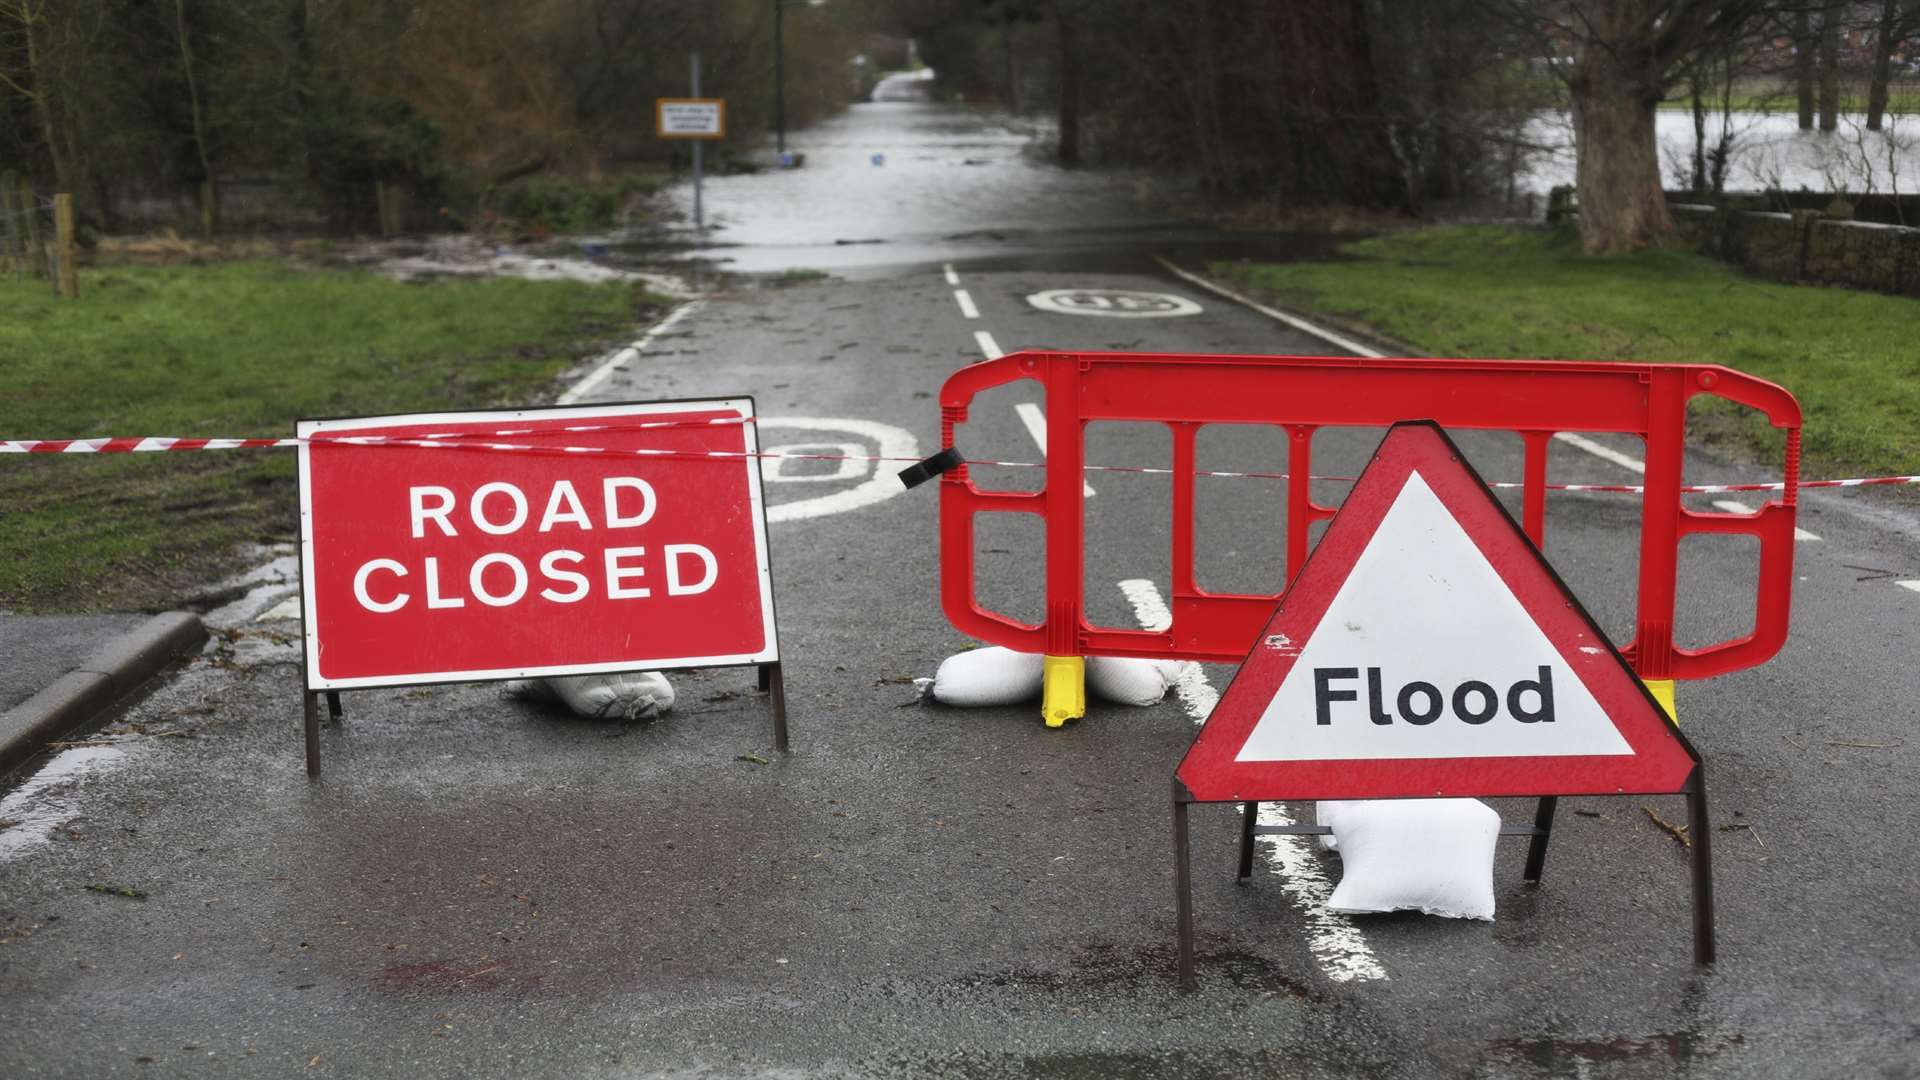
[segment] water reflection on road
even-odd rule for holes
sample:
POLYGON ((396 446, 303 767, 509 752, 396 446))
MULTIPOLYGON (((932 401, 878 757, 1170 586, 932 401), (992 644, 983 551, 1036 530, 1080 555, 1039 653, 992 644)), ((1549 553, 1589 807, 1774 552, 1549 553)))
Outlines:
MULTIPOLYGON (((708 178, 703 191, 711 244, 693 254, 737 271, 760 272, 802 267, 829 270, 932 262, 1099 241, 1116 232, 1179 227, 1171 218, 1141 208, 1137 183, 1110 172, 1062 169, 1046 159, 1046 129, 1009 115, 960 106, 904 102, 858 104, 834 120, 788 136, 789 150, 805 156, 802 167, 708 178)), ((692 191, 683 183, 670 192, 677 210, 691 220, 692 191)))

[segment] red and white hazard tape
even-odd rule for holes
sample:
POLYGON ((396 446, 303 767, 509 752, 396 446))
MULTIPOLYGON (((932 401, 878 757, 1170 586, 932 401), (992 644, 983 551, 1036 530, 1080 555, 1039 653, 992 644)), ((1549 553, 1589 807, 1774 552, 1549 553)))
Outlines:
MULTIPOLYGON (((440 432, 415 437, 324 435, 307 438, 213 438, 127 437, 39 440, 0 440, 0 454, 80 454, 264 449, 333 444, 373 447, 385 446, 556 455, 606 455, 691 460, 725 460, 758 459, 916 463, 916 458, 863 455, 842 455, 537 445, 479 440, 522 435, 728 426, 752 422, 751 418, 730 417, 701 421, 669 421, 571 426, 560 428, 517 428, 475 432, 440 432)), ((1801 489, 1907 485, 1920 485, 1920 475, 1800 481, 1801 489)), ((1682 493, 1772 492, 1785 490, 1784 482, 1680 486, 1682 493)), ((1639 494, 1645 491, 1642 485, 1547 484, 1546 491, 1639 494)), ((1290 479, 1287 473, 1195 470, 1194 476, 1215 478, 1290 479)), ((1087 465, 1084 471, 1172 476, 1172 469, 1148 467, 1087 465)), ((966 461, 969 466, 1045 469, 1045 463, 976 459, 966 461)), ((1352 483, 1353 477, 1315 476, 1312 481, 1352 483)), ((1494 489, 1521 489, 1522 482, 1489 482, 1494 489)))

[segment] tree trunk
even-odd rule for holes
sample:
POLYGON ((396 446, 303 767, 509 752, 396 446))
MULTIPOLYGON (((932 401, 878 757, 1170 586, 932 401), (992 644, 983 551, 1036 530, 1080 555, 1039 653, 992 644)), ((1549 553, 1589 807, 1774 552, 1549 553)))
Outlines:
POLYGON ((1828 8, 1822 18, 1819 51, 1819 131, 1832 132, 1837 129, 1838 97, 1838 49, 1841 9, 1837 5, 1828 8))
POLYGON ((1815 40, 1810 29, 1808 12, 1803 8, 1795 9, 1793 37, 1795 51, 1794 68, 1798 109, 1798 129, 1811 130, 1814 125, 1814 62, 1815 40))
POLYGON ((201 102, 194 66, 185 10, 185 0, 176 0, 175 7, 177 37, 181 55, 183 74, 187 85, 195 146, 203 171, 203 184, 200 192, 203 240, 211 241, 218 229, 218 187, 211 164, 201 102))
POLYGON ((34 91, 33 105, 42 130, 42 135, 54 170, 56 191, 71 193, 74 189, 73 167, 63 149, 54 119, 51 84, 41 46, 41 39, 34 31, 44 18, 44 8, 22 9, 22 22, 28 74, 34 91))
POLYGON ((1671 235, 1674 225, 1662 191, 1655 131, 1656 109, 1660 95, 1658 89, 1622 66, 1616 53, 1596 48, 1579 59, 1571 82, 1576 155, 1576 185, 1583 250, 1592 255, 1637 250, 1671 235))
POLYGON ((1706 114, 1704 99, 1704 86, 1706 73, 1697 67, 1690 80, 1692 118, 1695 137, 1692 156, 1692 191, 1697 194, 1707 190, 1706 114))
POLYGON ((1883 129, 1883 120, 1888 102, 1891 59, 1896 33, 1899 0, 1882 0, 1882 9, 1877 23, 1874 55, 1869 87, 1866 128, 1878 132, 1883 129))

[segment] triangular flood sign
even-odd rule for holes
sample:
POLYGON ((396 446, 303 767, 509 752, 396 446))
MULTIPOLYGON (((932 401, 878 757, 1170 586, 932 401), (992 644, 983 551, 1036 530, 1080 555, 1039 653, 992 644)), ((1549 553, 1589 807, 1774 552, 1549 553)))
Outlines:
POLYGON ((1616 650, 1437 425, 1424 421, 1396 424, 1386 436, 1183 760, 1176 774, 1197 801, 1657 793, 1681 791, 1699 759, 1616 650))

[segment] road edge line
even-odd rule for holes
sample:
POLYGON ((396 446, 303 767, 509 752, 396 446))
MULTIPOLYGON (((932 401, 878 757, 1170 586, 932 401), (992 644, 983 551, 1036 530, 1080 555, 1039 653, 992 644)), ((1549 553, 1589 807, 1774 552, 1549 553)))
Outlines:
MULTIPOLYGON (((1152 257, 1170 272, 1191 283, 1234 301, 1259 313, 1361 356, 1369 358, 1384 358, 1390 355, 1372 349, 1300 317, 1269 306, 1195 273, 1181 269, 1163 256, 1157 254, 1152 257)), ((1644 466, 1628 456, 1570 433, 1559 433, 1558 438, 1565 443, 1632 471, 1644 472, 1644 466)))
POLYGON ((600 384, 608 379, 619 365, 635 358, 659 336, 681 320, 703 306, 703 300, 693 300, 683 304, 651 327, 637 340, 605 355, 594 368, 559 396, 555 403, 563 406, 577 403, 598 388, 600 384))
POLYGON ((1385 358, 1388 354, 1375 350, 1300 317, 1266 305, 1198 274, 1181 269, 1163 256, 1156 254, 1153 258, 1170 272, 1191 283, 1240 304, 1268 317, 1326 341, 1353 354, 1369 358, 1385 358))

